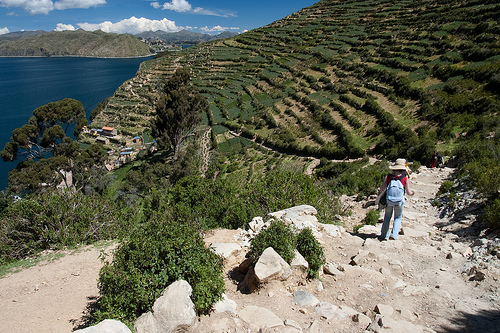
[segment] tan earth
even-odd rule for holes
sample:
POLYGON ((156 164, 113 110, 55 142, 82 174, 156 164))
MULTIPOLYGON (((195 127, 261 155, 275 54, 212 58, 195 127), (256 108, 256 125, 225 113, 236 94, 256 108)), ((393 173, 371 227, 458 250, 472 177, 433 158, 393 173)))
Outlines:
MULTIPOLYGON (((470 244, 461 242, 456 235, 442 231, 434 226, 448 222, 438 218, 436 209, 430 204, 441 183, 453 170, 448 168, 438 169, 422 169, 421 173, 412 175, 410 181, 415 194, 407 200, 404 211, 403 226, 404 234, 396 241, 381 242, 376 238, 381 226, 363 228, 360 234, 352 233, 353 227, 361 223, 369 207, 363 209, 364 202, 356 202, 351 198, 342 198, 350 206, 353 214, 344 220, 346 231, 339 237, 322 236, 320 240, 325 250, 326 260, 345 270, 343 275, 336 276, 323 274, 320 280, 307 281, 296 276, 286 281, 274 281, 260 287, 258 291, 251 294, 242 294, 237 289, 239 276, 230 273, 244 258, 243 250, 226 261, 226 296, 236 302, 239 311, 249 304, 267 308, 283 320, 293 320, 302 332, 363 332, 366 326, 353 321, 351 317, 324 319, 312 308, 298 306, 293 301, 293 293, 300 289, 307 290, 320 300, 340 307, 345 310, 367 314, 371 318, 375 316, 374 309, 379 304, 388 305, 395 311, 390 317, 399 323, 408 323, 403 331, 446 332, 500 332, 499 276, 497 270, 488 271, 485 280, 473 281, 460 271, 466 262, 470 244), (350 261, 359 253, 361 258, 356 266, 350 261)), ((91 246, 72 252, 66 252, 60 259, 42 262, 30 268, 9 275, 0 279, 0 304, 1 332, 9 333, 36 332, 70 332, 85 323, 87 309, 92 307, 98 295, 97 278, 101 265, 100 254, 103 249, 109 252, 114 246, 107 245, 99 247, 91 246)), ((191 332, 255 332, 250 324, 240 321, 235 313, 213 313, 200 319, 191 332)), ((205 235, 208 243, 235 242, 236 230, 216 230, 205 235)))

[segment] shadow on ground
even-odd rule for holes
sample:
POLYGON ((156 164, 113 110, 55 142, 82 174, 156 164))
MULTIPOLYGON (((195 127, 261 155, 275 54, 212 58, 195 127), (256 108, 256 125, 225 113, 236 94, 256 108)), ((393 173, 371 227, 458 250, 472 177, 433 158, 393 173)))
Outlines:
POLYGON ((462 333, 466 332, 471 333, 500 333, 500 310, 483 310, 476 313, 472 313, 458 312, 454 318, 450 318, 450 322, 452 323, 454 328, 441 327, 437 332, 444 333, 462 333))

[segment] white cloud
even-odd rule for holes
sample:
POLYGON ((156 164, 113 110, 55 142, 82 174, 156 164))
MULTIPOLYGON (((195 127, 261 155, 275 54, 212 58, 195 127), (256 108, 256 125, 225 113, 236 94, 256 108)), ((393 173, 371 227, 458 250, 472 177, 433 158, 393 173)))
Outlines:
POLYGON ((167 2, 162 5, 161 5, 157 2, 155 2, 151 3, 151 7, 152 6, 156 9, 171 10, 179 12, 188 12, 192 10, 192 6, 185 0, 172 0, 172 2, 167 2))
POLYGON ((200 7, 196 7, 193 11, 193 13, 203 15, 215 16, 224 17, 235 17, 238 16, 234 13, 226 11, 216 11, 205 9, 200 7))
POLYGON ((155 31, 160 30, 168 32, 175 32, 181 30, 181 28, 176 26, 174 21, 171 21, 165 18, 161 20, 152 20, 141 17, 140 19, 133 16, 130 18, 114 23, 107 21, 98 24, 84 23, 79 23, 78 26, 83 29, 89 31, 101 30, 105 32, 118 33, 126 33, 135 34, 146 31, 155 31))
POLYGON ((208 26, 202 27, 199 29, 206 32, 221 32, 229 30, 239 30, 239 28, 235 27, 223 27, 219 25, 215 26, 211 27, 213 28, 209 28, 208 26))
POLYGON ((47 0, 0 0, 0 7, 18 7, 23 9, 27 11, 32 15, 41 14, 47 14, 54 9, 61 10, 75 8, 88 8, 94 6, 105 4, 107 0, 61 0, 57 1, 47 0))
POLYGON ((184 0, 173 0, 170 2, 165 2, 163 5, 158 2, 152 2, 150 5, 156 9, 171 10, 179 12, 187 12, 196 14, 205 15, 225 17, 236 17, 236 14, 232 12, 220 10, 215 11, 199 7, 193 9, 191 4, 184 0))
POLYGON ((60 0, 55 2, 54 3, 54 8, 58 10, 71 9, 76 8, 85 9, 99 5, 103 5, 106 4, 106 0, 60 0))
POLYGON ((75 27, 73 25, 69 24, 58 23, 56 29, 55 27, 54 31, 60 31, 75 30, 75 27))
POLYGON ((0 35, 9 33, 10 32, 8 28, 6 27, 4 28, 0 28, 0 35))

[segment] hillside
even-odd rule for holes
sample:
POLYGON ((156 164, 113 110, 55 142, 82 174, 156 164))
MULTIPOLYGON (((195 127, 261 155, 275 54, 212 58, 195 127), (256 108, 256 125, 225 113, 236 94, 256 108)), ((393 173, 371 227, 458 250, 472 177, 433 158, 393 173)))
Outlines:
POLYGON ((341 159, 380 154, 392 159, 404 154, 408 159, 425 162, 435 148, 449 154, 459 135, 472 129, 480 118, 497 113, 500 99, 498 72, 500 65, 499 25, 496 19, 500 14, 500 5, 494 1, 471 1, 465 2, 443 1, 341 1, 323 0, 314 5, 267 26, 231 38, 201 44, 178 53, 145 64, 144 70, 118 90, 107 108, 95 121, 97 125, 107 123, 129 134, 147 132, 148 121, 155 113, 147 97, 154 90, 158 78, 169 74, 177 67, 189 67, 195 78, 193 83, 211 102, 210 112, 204 116, 204 124, 214 131, 213 141, 235 143, 230 130, 281 152, 303 156, 341 159))
POLYGON ((150 55, 152 52, 147 44, 132 36, 127 34, 119 34, 105 33, 101 31, 88 32, 80 29, 75 31, 66 31, 58 32, 56 31, 33 34, 28 34, 12 33, 0 38, 0 56, 77 56, 100 57, 137 57, 150 55))

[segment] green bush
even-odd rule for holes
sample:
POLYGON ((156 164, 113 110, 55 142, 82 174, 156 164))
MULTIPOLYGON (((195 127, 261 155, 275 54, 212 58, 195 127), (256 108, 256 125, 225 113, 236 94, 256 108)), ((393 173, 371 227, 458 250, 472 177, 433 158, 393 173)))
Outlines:
POLYGON ((365 225, 376 225, 379 219, 380 215, 379 211, 374 209, 370 209, 367 213, 363 221, 365 225))
POLYGON ((256 207, 264 214, 280 210, 299 205, 307 204, 316 208, 318 212, 318 219, 324 223, 332 223, 337 220, 336 215, 343 213, 340 201, 329 191, 323 186, 310 177, 301 173, 276 168, 254 184, 249 184, 249 198, 247 203, 251 203, 256 207))
POLYGON ((490 228, 499 230, 500 228, 500 198, 494 199, 491 203, 487 204, 484 211, 483 220, 486 224, 486 226, 490 228))
POLYGON ((101 297, 96 315, 97 320, 112 318, 131 322, 144 312, 149 311, 154 302, 168 285, 180 279, 186 280, 193 289, 192 298, 198 313, 206 312, 216 302, 221 298, 224 288, 222 258, 206 247, 199 232, 191 226, 179 223, 173 220, 161 221, 157 218, 153 218, 131 234, 130 240, 121 244, 114 255, 113 261, 104 265, 99 274, 99 288, 101 297))
POLYGON ((0 233, 0 262, 9 261, 26 257, 47 249, 59 249, 65 247, 71 247, 81 244, 89 244, 99 240, 119 237, 128 233, 135 219, 134 213, 126 209, 118 209, 114 203, 95 195, 87 196, 81 193, 63 192, 65 193, 46 193, 19 200, 11 204, 6 210, 1 222, 2 226, 0 233))
POLYGON ((422 165, 419 161, 415 161, 411 164, 410 168, 411 166, 411 171, 415 173, 419 171, 419 170, 422 165))
POLYGON ((339 195, 343 194, 352 195, 365 196, 376 193, 385 176, 391 170, 389 170, 387 161, 377 162, 371 165, 366 157, 356 162, 331 162, 322 157, 320 164, 316 170, 316 176, 325 180, 327 185, 334 193, 339 195))
POLYGON ((319 242, 314 236, 311 229, 307 228, 302 230, 297 236, 297 249, 300 254, 305 258, 309 265, 308 272, 308 278, 313 278, 318 276, 318 272, 321 267, 325 262, 325 259, 323 249, 319 242))
POLYGON ((276 221, 272 221, 270 225, 262 230, 252 239, 250 249, 248 255, 252 262, 256 263, 266 248, 271 247, 289 264, 295 256, 294 251, 296 247, 296 236, 291 226, 286 225, 282 222, 276 221))
POLYGON ((450 192, 454 184, 454 182, 452 181, 446 180, 444 181, 443 181, 436 195, 439 195, 444 194, 450 192))

